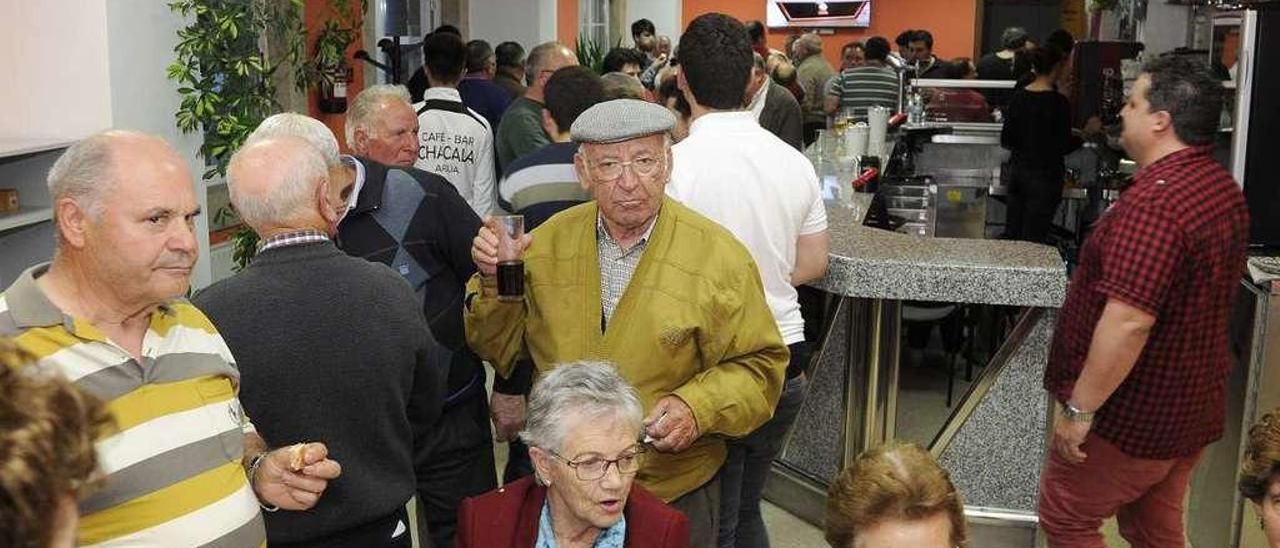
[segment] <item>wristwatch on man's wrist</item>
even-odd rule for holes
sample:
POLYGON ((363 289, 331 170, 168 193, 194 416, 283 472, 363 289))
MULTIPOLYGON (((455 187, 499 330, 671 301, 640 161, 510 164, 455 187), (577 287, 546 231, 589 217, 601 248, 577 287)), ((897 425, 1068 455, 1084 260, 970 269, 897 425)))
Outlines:
POLYGON ((257 472, 265 459, 269 457, 271 451, 264 449, 252 459, 246 473, 248 481, 258 499, 260 507, 265 511, 270 512, 275 512, 279 510, 278 506, 264 502, 260 496, 257 496, 257 489, 254 484, 257 472))
POLYGON ((1085 412, 1076 407, 1069 402, 1067 402, 1062 405, 1062 414, 1066 420, 1076 422, 1092 422, 1095 412, 1085 412))

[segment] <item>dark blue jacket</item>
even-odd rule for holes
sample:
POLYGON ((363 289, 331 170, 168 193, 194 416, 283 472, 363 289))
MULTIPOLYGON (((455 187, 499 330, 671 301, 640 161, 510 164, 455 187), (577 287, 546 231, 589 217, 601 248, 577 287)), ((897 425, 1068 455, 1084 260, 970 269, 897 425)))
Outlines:
POLYGON ((464 76, 458 83, 457 88, 464 105, 482 115, 489 123, 495 133, 502 116, 511 101, 510 96, 506 90, 488 78, 480 77, 464 76))
POLYGON ((483 368, 466 345, 462 316, 462 303, 466 282, 476 270, 470 254, 472 242, 482 223, 454 186, 440 176, 419 169, 388 166, 363 158, 357 158, 365 168, 365 179, 355 206, 339 225, 338 244, 347 254, 388 265, 408 282, 422 300, 423 311, 435 339, 456 353, 448 382, 449 405, 461 402, 464 395, 484 392, 483 368))

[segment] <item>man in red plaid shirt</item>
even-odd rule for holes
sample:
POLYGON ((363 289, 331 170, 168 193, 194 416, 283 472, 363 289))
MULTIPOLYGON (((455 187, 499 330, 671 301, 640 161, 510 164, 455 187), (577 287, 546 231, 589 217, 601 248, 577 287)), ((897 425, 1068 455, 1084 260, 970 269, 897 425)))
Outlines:
POLYGON ((1228 316, 1244 261, 1248 235, 1248 212, 1242 193, 1230 174, 1210 157, 1208 147, 1218 128, 1223 86, 1196 60, 1165 56, 1147 63, 1122 112, 1124 149, 1141 166, 1131 186, 1099 222, 1083 248, 1055 334, 1043 385, 1061 403, 1040 484, 1039 519, 1051 547, 1106 547, 1098 528, 1106 517, 1117 516, 1121 534, 1136 547, 1183 547, 1182 513, 1189 478, 1204 446, 1219 438, 1223 432, 1225 387, 1232 363, 1228 342, 1228 316))

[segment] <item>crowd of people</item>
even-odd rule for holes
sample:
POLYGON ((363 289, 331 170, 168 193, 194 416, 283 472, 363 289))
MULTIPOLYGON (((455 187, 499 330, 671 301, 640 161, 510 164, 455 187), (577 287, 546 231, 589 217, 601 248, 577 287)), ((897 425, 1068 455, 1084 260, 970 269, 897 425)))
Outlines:
MULTIPOLYGON (((768 546, 760 505, 765 479, 804 401, 812 344, 798 289, 827 271, 827 217, 814 168, 801 152, 804 131, 840 108, 859 112, 888 100, 890 64, 908 62, 923 76, 953 77, 955 64, 936 58, 928 31, 905 31, 893 51, 882 36, 844 47, 839 74, 826 64, 817 34, 798 35, 785 54, 767 48, 762 25, 711 12, 689 22, 675 49, 644 19, 631 26, 636 47, 610 50, 598 75, 564 45, 465 42, 456 28, 442 27, 424 39, 424 69, 405 86, 371 85, 354 97, 345 121, 346 156, 327 125, 301 114, 283 113, 266 118, 231 158, 226 174, 231 203, 262 242, 247 268, 186 298, 197 251, 193 218, 200 214, 188 166, 167 142, 127 129, 99 133, 70 146, 48 173, 58 236, 54 258, 22 274, 0 297, 0 539, 5 546, 419 546, 768 546), (523 293, 515 302, 498 293, 499 247, 523 260, 523 293), (494 214, 524 214, 529 233, 509 243, 494 214), (499 483, 493 440, 509 442, 509 458, 499 483), (498 373, 489 394, 486 363, 498 373)), ((1041 521, 1054 546, 1095 546, 1101 518, 1119 513, 1123 532, 1157 546, 1181 545, 1181 498, 1201 447, 1221 435, 1225 314, 1202 315, 1229 302, 1247 226, 1234 184, 1202 151, 1207 103, 1218 99, 1195 67, 1159 60, 1146 68, 1125 111, 1125 146, 1144 168, 1134 200, 1117 209, 1098 249, 1087 249, 1062 315, 1044 384, 1063 406, 1041 486, 1041 521), (1203 347, 1186 349, 1186 333, 1202 334, 1203 347), (1166 184, 1191 171, 1198 186, 1166 184), (1209 283, 1185 272, 1218 271, 1209 283)), ((831 482, 825 536, 836 547, 968 546, 961 495, 937 460, 917 445, 894 443, 870 449, 831 482)), ((972 77, 1027 56, 1034 78, 1010 97, 1006 141, 1030 181, 1048 177, 1058 164, 1033 150, 1065 151, 1065 136, 1025 144, 1019 129, 1058 119, 1060 62, 1048 48, 1023 57, 1026 33, 1007 32, 1003 49, 958 73, 972 77)), ((1271 541, 1280 547, 1280 421, 1273 412, 1252 430, 1240 491, 1255 503, 1271 541)), ((1024 206, 1028 220, 1044 210, 1034 200, 1024 206)))

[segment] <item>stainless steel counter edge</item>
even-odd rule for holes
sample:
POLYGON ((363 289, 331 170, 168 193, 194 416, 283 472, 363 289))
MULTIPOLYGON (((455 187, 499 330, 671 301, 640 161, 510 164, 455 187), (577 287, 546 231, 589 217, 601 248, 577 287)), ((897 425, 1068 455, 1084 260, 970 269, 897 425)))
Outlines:
POLYGON ((851 297, 972 303, 1060 308, 1066 294, 1067 278, 1064 264, 1056 250, 1044 245, 1013 241, 935 238, 913 236, 862 226, 861 220, 866 198, 862 194, 857 210, 831 202, 827 203, 828 227, 830 238, 830 264, 826 276, 810 285, 831 293, 851 297))

